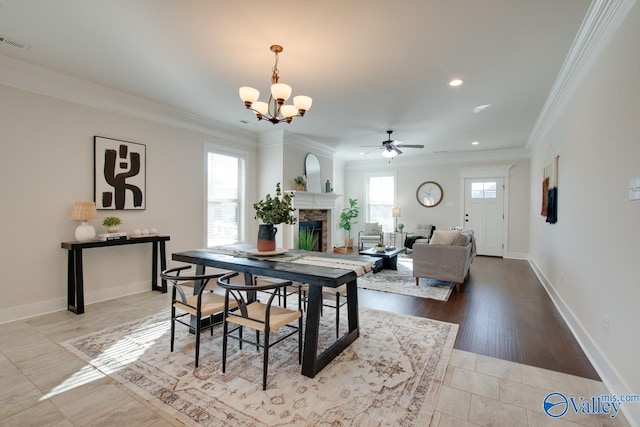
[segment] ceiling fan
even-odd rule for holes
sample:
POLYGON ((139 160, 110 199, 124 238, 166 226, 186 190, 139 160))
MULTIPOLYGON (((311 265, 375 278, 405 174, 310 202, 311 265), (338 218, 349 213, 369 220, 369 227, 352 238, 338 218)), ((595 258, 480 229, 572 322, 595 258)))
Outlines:
MULTIPOLYGON (((395 157, 397 155, 402 154, 402 151, 397 147, 401 146, 403 148, 424 148, 424 145, 414 145, 404 144, 400 141, 391 139, 392 130, 387 130, 388 138, 387 140, 382 141, 382 146, 361 146, 364 147, 376 147, 382 150, 382 154, 384 157, 391 158, 395 157)), ((366 154, 375 150, 371 150, 366 154)))

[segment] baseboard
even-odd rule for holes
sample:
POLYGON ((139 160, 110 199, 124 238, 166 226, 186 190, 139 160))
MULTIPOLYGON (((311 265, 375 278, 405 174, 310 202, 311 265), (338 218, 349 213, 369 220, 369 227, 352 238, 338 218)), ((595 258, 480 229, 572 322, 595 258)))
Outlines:
POLYGON ((503 258, 512 259, 524 260, 528 260, 529 258, 529 254, 527 253, 509 251, 503 254, 503 258))
MULTIPOLYGON (((55 312, 67 310, 67 302, 66 298, 55 298, 50 300, 40 301, 35 303, 0 309, 0 324, 21 320, 55 312)), ((152 281, 148 280, 117 287, 85 293, 85 305, 96 303, 125 296, 150 290, 152 281)))
MULTIPOLYGON (((630 389, 622 377, 590 335, 568 306, 542 271, 530 256, 528 261, 536 275, 542 284, 555 306, 561 315, 587 357, 610 392, 619 396, 624 394, 629 395, 639 393, 630 389)), ((636 403, 626 403, 621 405, 621 410, 631 425, 636 427, 640 425, 640 404, 636 403)))

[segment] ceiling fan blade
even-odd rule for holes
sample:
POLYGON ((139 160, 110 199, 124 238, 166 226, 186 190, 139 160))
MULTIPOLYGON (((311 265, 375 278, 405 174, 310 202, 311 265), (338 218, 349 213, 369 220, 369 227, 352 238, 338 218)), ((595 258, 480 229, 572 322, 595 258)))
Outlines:
POLYGON ((394 149, 397 153, 399 155, 403 153, 400 149, 399 151, 399 149, 396 145, 396 147, 394 147, 394 149))
POLYGON ((366 148, 371 147, 382 148, 381 146, 377 145, 361 145, 360 147, 366 148))
POLYGON ((367 151, 363 153, 365 155, 370 154, 372 152, 377 151, 381 148, 379 147, 376 148, 368 151, 367 151))
POLYGON ((414 145, 402 144, 404 145, 400 145, 404 148, 424 148, 424 145, 414 145))

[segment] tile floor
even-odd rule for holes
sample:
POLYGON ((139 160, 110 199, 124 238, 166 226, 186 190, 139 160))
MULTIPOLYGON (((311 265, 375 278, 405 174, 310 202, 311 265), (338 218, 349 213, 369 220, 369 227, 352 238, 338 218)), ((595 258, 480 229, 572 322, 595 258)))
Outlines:
MULTIPOLYGON (((60 346, 60 342, 155 313, 169 305, 169 295, 155 292, 147 292, 87 306, 85 315, 77 316, 67 310, 11 323, 0 325, 0 426, 158 426, 184 425, 97 371, 60 346)), ((600 416, 567 414, 561 419, 551 419, 542 411, 542 400, 549 392, 560 391, 570 395, 590 397, 608 393, 603 383, 492 358, 477 354, 454 350, 437 403, 431 427, 460 426, 604 426, 629 426, 621 413, 613 420, 600 416)))

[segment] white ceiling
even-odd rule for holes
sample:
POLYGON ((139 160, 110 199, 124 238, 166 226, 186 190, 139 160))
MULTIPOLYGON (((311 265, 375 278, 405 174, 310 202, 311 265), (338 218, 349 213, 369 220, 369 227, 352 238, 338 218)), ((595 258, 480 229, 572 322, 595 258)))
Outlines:
MULTIPOLYGON (((0 0, 0 35, 31 45, 27 51, 0 43, 0 54, 176 108, 194 115, 258 133, 275 128, 269 122, 258 122, 238 98, 238 87, 248 85, 267 94, 274 58, 268 47, 275 43, 285 46, 279 62, 281 81, 293 86, 293 95, 304 94, 313 97, 313 106, 304 118, 294 119, 293 123, 276 125, 334 148, 339 158, 362 160, 360 145, 382 144, 388 128, 394 130, 393 137, 407 144, 424 144, 426 149, 405 149, 405 155, 524 148, 546 99, 591 2, 585 0, 341 0, 276 2, 245 0, 0 0), (455 76, 465 80, 463 87, 449 88, 446 83, 455 76), (493 105, 478 114, 473 112, 474 106, 493 105)), ((377 151, 366 156, 378 158, 377 151)))

